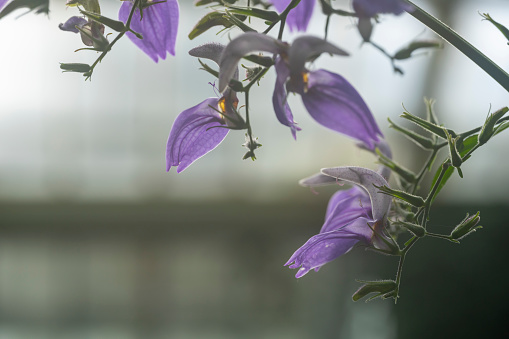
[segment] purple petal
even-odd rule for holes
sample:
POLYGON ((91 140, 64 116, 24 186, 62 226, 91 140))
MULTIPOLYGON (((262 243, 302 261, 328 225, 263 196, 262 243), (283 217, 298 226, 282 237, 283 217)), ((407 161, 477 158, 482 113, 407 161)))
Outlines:
MULTIPOLYGON (((126 32, 132 42, 157 63, 159 58, 165 60, 168 51, 171 55, 175 55, 175 46, 177 34, 179 18, 179 9, 177 0, 166 0, 166 1, 149 6, 143 9, 143 19, 141 18, 140 11, 136 9, 131 22, 131 29, 136 32, 142 34, 143 39, 140 39, 130 32, 126 32)), ((124 1, 119 12, 119 19, 125 23, 127 20, 133 5, 130 1, 124 1)))
POLYGON ((223 92, 234 75, 237 69, 237 65, 242 57, 249 53, 257 51, 261 51, 273 53, 278 53, 288 47, 281 42, 269 36, 254 32, 247 32, 234 39, 227 45, 222 54, 219 63, 220 67, 218 88, 220 92, 223 92))
POLYGON ((368 194, 363 189, 356 187, 349 188, 351 189, 336 192, 331 198, 328 205, 326 213, 326 220, 319 233, 323 233, 335 230, 342 227, 360 217, 364 217, 372 219, 371 206, 371 202, 368 194))
MULTIPOLYGON (((295 30, 300 31, 306 31, 313 12, 316 0, 301 0, 299 4, 293 9, 292 9, 287 17, 287 23, 291 31, 295 30)), ((283 12, 288 6, 292 0, 270 0, 276 9, 279 13, 283 12)))
POLYGON ((370 196, 373 219, 379 221, 384 220, 387 216, 390 206, 392 198, 389 196, 378 192, 378 189, 374 186, 389 186, 386 180, 379 174, 369 169, 360 167, 347 166, 347 167, 325 168, 321 170, 322 173, 338 179, 354 183, 360 186, 366 190, 370 196))
POLYGON ((218 112, 213 109, 218 107, 219 98, 209 98, 199 104, 180 113, 173 125, 167 143, 166 153, 167 171, 173 166, 178 166, 177 173, 180 173, 196 160, 217 147, 226 136, 229 130, 220 126, 225 126, 224 120, 218 112))
POLYGON ((386 13, 398 15, 406 11, 412 11, 414 7, 407 3, 402 0, 353 0, 353 7, 357 14, 364 17, 372 17, 380 13, 386 13))
POLYGON ((293 115, 287 101, 287 92, 285 86, 286 81, 289 76, 289 70, 283 60, 278 56, 275 63, 275 67, 277 76, 274 90, 272 99, 273 103, 274 110, 278 119, 280 123, 286 126, 290 127, 292 135, 296 140, 296 132, 301 130, 296 124, 293 118, 293 115))
POLYGON ((78 33, 79 31, 76 27, 76 26, 81 27, 87 24, 87 20, 82 17, 74 16, 68 19, 65 23, 61 23, 59 24, 59 28, 64 31, 69 31, 74 33, 78 33))
POLYGON ((8 1, 9 0, 0 0, 0 10, 2 10, 2 9, 8 1))
POLYGON ((292 269, 301 267, 296 274, 296 278, 302 277, 312 269, 316 270, 325 264, 348 252, 357 242, 361 241, 369 243, 373 233, 368 224, 371 220, 364 218, 358 218, 342 228, 336 230, 318 234, 312 237, 294 253, 285 265, 292 269))
POLYGON ((305 88, 301 96, 304 104, 307 110, 314 119, 319 123, 328 128, 356 139, 364 143, 368 149, 374 150, 376 144, 382 134, 377 125, 369 109, 359 94, 348 81, 340 75, 323 70, 320 70, 308 73, 307 90, 305 88))

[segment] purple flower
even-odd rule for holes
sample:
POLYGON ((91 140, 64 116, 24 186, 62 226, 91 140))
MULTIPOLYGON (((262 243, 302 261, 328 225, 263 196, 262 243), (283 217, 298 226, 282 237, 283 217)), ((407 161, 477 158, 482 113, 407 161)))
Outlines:
POLYGON ((219 145, 229 132, 226 121, 225 115, 227 106, 237 106, 236 97, 234 94, 227 97, 217 98, 209 98, 199 104, 180 113, 173 124, 167 143, 166 154, 167 172, 173 166, 178 166, 177 173, 179 173, 185 169, 196 160, 212 150, 219 145))
MULTIPOLYGON (((180 113, 177 117, 173 125, 167 143, 166 154, 167 172, 173 166, 177 166, 177 174, 185 169, 196 160, 212 150, 219 145, 229 132, 229 129, 241 129, 245 127, 245 122, 237 111, 238 100, 235 92, 231 89, 227 89, 220 98, 209 98, 199 104, 180 113)), ((190 50, 189 54, 193 56, 212 60, 218 63, 221 54, 224 48, 222 44, 209 43, 190 50)), ((235 68, 233 77, 238 78, 238 72, 235 68)))
POLYGON ((406 11, 411 11, 414 7, 402 0, 353 0, 352 4, 355 11, 360 17, 373 17, 378 14, 393 14, 398 15, 406 11))
MULTIPOLYGON (((306 31, 313 12, 316 0, 301 0, 299 4, 289 12, 286 22, 290 28, 291 31, 295 30, 300 31, 306 31)), ((288 6, 292 0, 270 0, 278 12, 283 12, 288 6)))
MULTIPOLYGON (((388 185, 386 181, 380 174, 368 169, 357 167, 338 167, 334 168, 323 169, 322 173, 334 179, 334 181, 341 180, 347 181, 360 186, 344 191, 339 191, 330 199, 326 214, 326 219, 319 234, 312 237, 294 253, 285 265, 292 269, 300 267, 295 278, 301 278, 312 269, 318 271, 320 267, 351 250, 355 244, 360 243, 383 250, 389 250, 388 243, 394 243, 383 232, 391 202, 391 197, 378 192, 374 185, 388 185)), ((316 186, 316 176, 310 178, 302 180, 301 184, 307 186, 316 186)))
MULTIPOLYGON (((134 31, 142 35, 144 39, 140 39, 130 32, 126 32, 132 42, 157 63, 159 58, 165 60, 168 51, 171 55, 175 55, 175 46, 177 34, 179 18, 179 8, 177 0, 168 0, 159 3, 154 0, 142 1, 142 13, 140 13, 140 9, 136 9, 133 15, 130 28, 134 31)), ((124 1, 119 12, 119 19, 126 24, 128 17, 133 5, 131 1, 124 1)))

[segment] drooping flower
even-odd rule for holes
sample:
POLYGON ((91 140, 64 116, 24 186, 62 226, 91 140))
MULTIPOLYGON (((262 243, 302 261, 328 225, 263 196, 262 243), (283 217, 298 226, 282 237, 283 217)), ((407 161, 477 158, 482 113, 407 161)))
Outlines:
MULTIPOLYGON (((391 250, 390 244, 396 246, 391 239, 384 234, 384 229, 391 202, 391 197, 378 192, 374 185, 379 186, 388 185, 385 179, 379 174, 371 170, 359 167, 337 167, 333 168, 322 169, 323 174, 332 177, 334 181, 341 180, 350 182, 360 186, 344 191, 339 191, 331 199, 327 209, 325 222, 319 234, 312 237, 294 253, 285 265, 292 269, 301 267, 296 273, 296 278, 302 277, 312 269, 318 271, 321 266, 348 252, 359 242, 372 247, 387 251, 391 250)), ((301 181, 302 185, 310 186, 314 185, 315 176, 311 180, 305 179, 301 181)))
MULTIPOLYGON (((174 166, 177 166, 177 173, 180 173, 195 161, 218 146, 226 136, 230 129, 239 129, 244 128, 245 122, 236 110, 238 102, 236 94, 233 90, 227 89, 220 98, 208 98, 199 104, 180 113, 177 117, 173 125, 167 142, 166 155, 167 172, 174 166)), ((211 43, 193 49, 189 52, 192 56, 209 59, 218 62, 224 45, 211 43)), ((238 72, 233 76, 236 78, 238 72)))
POLYGON ((254 33, 246 33, 231 41, 222 54, 220 62, 219 89, 224 91, 234 69, 242 56, 251 52, 260 50, 276 54, 275 68, 277 76, 272 100, 275 112, 279 122, 290 127, 293 137, 299 129, 293 119, 293 115, 287 101, 288 91, 300 94, 307 111, 320 124, 328 128, 351 137, 361 142, 368 149, 372 151, 381 140, 382 135, 369 109, 360 95, 350 83, 340 75, 323 70, 309 71, 305 68, 306 61, 324 53, 340 55, 347 55, 347 53, 324 40, 319 38, 307 36, 297 38, 290 46, 282 42, 262 34, 254 33))
MULTIPOLYGON (((161 2, 154 0, 143 0, 140 5, 141 9, 137 8, 133 15, 130 28, 134 31, 142 35, 144 39, 140 39, 130 32, 126 32, 132 42, 152 59, 156 62, 160 59, 165 59, 168 52, 172 55, 175 55, 175 48, 179 19, 179 8, 177 0, 168 0, 161 2)), ((125 23, 127 22, 130 13, 133 6, 132 1, 124 1, 119 12, 119 19, 125 23)))
MULTIPOLYGON (((295 30, 300 31, 306 31, 313 12, 316 0, 301 0, 299 4, 293 9, 292 9, 287 17, 286 23, 287 23, 291 31, 295 30)), ((288 6, 292 0, 270 0, 278 12, 283 12, 288 6)))

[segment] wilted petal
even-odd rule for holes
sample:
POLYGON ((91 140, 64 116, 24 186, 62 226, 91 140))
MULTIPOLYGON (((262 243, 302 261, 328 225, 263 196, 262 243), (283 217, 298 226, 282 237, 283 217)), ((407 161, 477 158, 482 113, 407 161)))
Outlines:
POLYGON ((321 38, 310 36, 303 36, 294 40, 288 51, 289 59, 290 76, 293 77, 302 74, 306 61, 317 57, 323 53, 345 56, 349 55, 348 52, 341 49, 321 38))
MULTIPOLYGON (((143 20, 138 9, 136 9, 131 22, 131 29, 136 32, 142 34, 143 39, 140 39, 130 32, 126 32, 131 41, 157 63, 160 58, 164 60, 168 51, 171 55, 175 55, 175 46, 177 34, 179 18, 179 9, 177 0, 167 0, 164 2, 158 3, 149 6, 143 9, 143 20)), ((119 12, 119 19, 125 23, 127 20, 133 5, 130 1, 124 1, 119 12)))
POLYGON ((354 183, 360 186, 366 190, 370 196, 373 219, 379 221, 384 220, 387 216, 390 206, 392 198, 389 196, 378 192, 378 189, 374 186, 389 186, 386 180, 379 174, 369 169, 360 167, 346 166, 348 167, 323 168, 321 172, 334 178, 354 183))
POLYGON ((274 90, 272 99, 273 103, 274 110, 278 119, 280 123, 291 128, 291 132, 295 140, 296 138, 296 132, 301 130, 294 121, 292 112, 288 104, 287 99, 288 94, 286 90, 285 83, 288 78, 289 74, 289 69, 281 59, 282 58, 278 57, 275 63, 275 68, 277 76, 274 90))
MULTIPOLYGON (((287 23, 291 31, 295 30, 300 31, 306 31, 307 28, 312 15, 316 0, 301 0, 299 4, 293 9, 292 9, 287 17, 286 23, 287 23)), ((288 6, 292 0, 269 0, 274 6, 279 13, 283 12, 288 6)))
POLYGON ((87 24, 87 20, 82 17, 74 16, 70 18, 64 23, 59 23, 59 28, 64 31, 69 31, 74 33, 78 33, 79 31, 76 27, 76 26, 81 27, 87 24))
POLYGON ((166 153, 167 171, 173 166, 178 166, 177 173, 179 173, 185 169, 192 163, 199 158, 217 147, 226 136, 229 130, 222 127, 226 125, 221 115, 214 108, 218 108, 219 98, 209 98, 199 104, 180 113, 173 125, 167 143, 166 153))
POLYGON ((357 14, 364 17, 372 17, 380 13, 386 13, 398 15, 405 11, 409 11, 413 10, 413 6, 409 4, 402 0, 353 0, 353 7, 357 14))
POLYGON ((260 51, 274 53, 278 53, 282 50, 286 49, 288 47, 281 42, 269 36, 254 32, 247 32, 234 39, 227 45, 222 54, 219 63, 220 67, 219 78, 219 91, 223 92, 234 75, 238 64, 241 58, 251 52, 260 51))
POLYGON ((313 71, 307 74, 307 86, 301 94, 302 99, 305 106, 310 115, 319 123, 328 128, 356 139, 364 143, 368 149, 374 150, 376 144, 382 134, 377 125, 369 109, 359 94, 348 81, 340 75, 323 70, 313 71))
POLYGON ((301 247, 295 252, 285 265, 289 265, 291 269, 301 267, 297 273, 295 278, 300 278, 312 269, 318 270, 322 266, 327 263, 348 252, 357 242, 361 241, 369 243, 373 233, 368 224, 373 222, 365 218, 358 218, 341 228, 336 230, 318 234, 312 237, 301 247))

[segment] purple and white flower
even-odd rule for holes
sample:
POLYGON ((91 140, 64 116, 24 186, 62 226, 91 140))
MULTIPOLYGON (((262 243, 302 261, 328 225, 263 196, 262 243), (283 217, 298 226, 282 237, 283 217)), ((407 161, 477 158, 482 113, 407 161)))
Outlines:
MULTIPOLYGON (((175 55, 175 46, 177 35, 179 19, 179 6, 177 0, 167 0, 163 2, 159 2, 154 0, 145 0, 141 2, 141 11, 138 7, 134 13, 131 22, 130 28, 134 31, 142 35, 144 39, 140 39, 130 32, 126 32, 132 42, 156 62, 160 59, 165 59, 167 54, 175 55)), ((119 19, 125 23, 127 22, 130 13, 133 6, 132 1, 124 1, 119 12, 119 19)))
MULTIPOLYGON (((378 173, 368 169, 359 167, 337 167, 322 169, 323 174, 330 177, 335 182, 342 180, 359 185, 346 191, 339 191, 330 199, 326 214, 326 220, 319 233, 311 238, 292 255, 285 265, 292 269, 299 268, 295 278, 300 278, 313 269, 317 271, 325 264, 348 252, 358 243, 386 251, 390 250, 389 244, 395 244, 391 239, 383 233, 391 203, 391 197, 378 192, 375 186, 388 186, 387 181, 378 173)), ((301 180, 300 184, 306 186, 317 186, 316 176, 301 180)))

